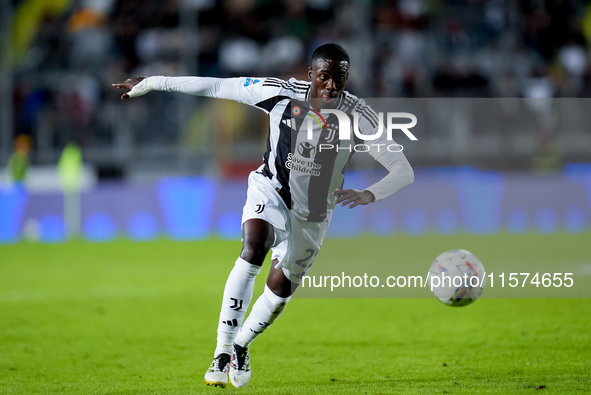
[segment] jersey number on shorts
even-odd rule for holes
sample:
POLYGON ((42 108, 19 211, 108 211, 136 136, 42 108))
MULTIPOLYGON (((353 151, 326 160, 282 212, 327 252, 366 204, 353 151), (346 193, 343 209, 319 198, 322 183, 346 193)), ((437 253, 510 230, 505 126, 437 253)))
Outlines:
POLYGON ((305 268, 309 267, 308 266, 306 262, 312 258, 315 254, 315 251, 312 249, 307 249, 306 252, 310 254, 306 257, 301 259, 296 260, 295 263, 299 266, 305 268))

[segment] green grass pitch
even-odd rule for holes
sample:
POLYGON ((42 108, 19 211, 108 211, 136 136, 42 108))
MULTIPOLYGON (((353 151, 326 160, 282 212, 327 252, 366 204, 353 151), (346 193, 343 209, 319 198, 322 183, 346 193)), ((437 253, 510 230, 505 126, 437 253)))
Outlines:
MULTIPOLYGON (((485 298, 463 308, 448 308, 432 298, 293 298, 282 317, 251 346, 252 380, 246 389, 205 387, 202 376, 212 360, 222 288, 241 246, 238 241, 209 240, 190 242, 159 241, 140 243, 123 240, 107 243, 74 242, 52 245, 25 243, 0 246, 0 394, 210 394, 217 393, 274 394, 503 393, 571 393, 591 391, 591 299, 519 299, 485 298)), ((445 236, 429 235, 418 237, 398 235, 390 238, 328 239, 315 265, 343 259, 342 251, 375 245, 389 248, 391 259, 427 269, 434 256, 447 249, 462 247, 477 253, 486 266, 492 262, 523 262, 534 268, 541 262, 585 266, 591 262, 590 233, 546 235, 445 236)), ((261 292, 269 265, 268 261, 257 281, 255 297, 261 292)), ((362 262, 370 271, 372 262, 362 262)))

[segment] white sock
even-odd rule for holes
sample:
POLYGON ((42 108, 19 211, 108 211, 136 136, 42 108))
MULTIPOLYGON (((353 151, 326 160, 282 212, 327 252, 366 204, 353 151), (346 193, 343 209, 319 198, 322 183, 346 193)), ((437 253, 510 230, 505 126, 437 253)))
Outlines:
POLYGON ((291 298, 292 297, 283 298, 276 295, 265 285, 264 292, 256 301, 248 317, 240 329, 234 341, 237 344, 243 347, 247 347, 278 318, 291 298))
POLYGON ((224 291, 217 332, 217 344, 214 357, 222 353, 232 354, 232 345, 251 301, 256 277, 262 267, 251 264, 239 257, 227 280, 224 291))

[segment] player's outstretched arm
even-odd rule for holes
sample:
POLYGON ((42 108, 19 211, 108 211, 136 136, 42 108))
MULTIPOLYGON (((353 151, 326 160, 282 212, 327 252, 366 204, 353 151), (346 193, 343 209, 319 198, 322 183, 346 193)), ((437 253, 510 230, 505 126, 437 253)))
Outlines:
POLYGON ((139 83, 140 84, 146 77, 132 77, 120 83, 115 83, 111 85, 118 89, 126 89, 130 91, 125 93, 121 97, 122 100, 137 96, 144 95, 147 91, 140 94, 134 95, 129 95, 139 83))
POLYGON ((152 91, 161 91, 185 93, 193 95, 234 100, 238 101, 239 97, 235 93, 236 84, 240 80, 235 78, 229 78, 225 79, 206 77, 178 77, 153 76, 149 77, 136 77, 130 78, 121 83, 111 84, 118 89, 129 89, 129 92, 124 93, 120 98, 127 99, 141 96, 152 91))
POLYGON ((276 84, 264 85, 265 78, 254 78, 257 83, 249 83, 254 79, 245 77, 235 78, 223 78, 188 76, 180 77, 152 76, 150 77, 137 77, 131 78, 121 83, 112 84, 112 86, 121 89, 130 89, 130 91, 123 94, 120 98, 125 99, 141 96, 152 91, 158 91, 175 92, 206 97, 231 100, 256 107, 264 111, 264 107, 258 107, 257 104, 271 97, 276 96, 282 91, 282 88, 276 84))

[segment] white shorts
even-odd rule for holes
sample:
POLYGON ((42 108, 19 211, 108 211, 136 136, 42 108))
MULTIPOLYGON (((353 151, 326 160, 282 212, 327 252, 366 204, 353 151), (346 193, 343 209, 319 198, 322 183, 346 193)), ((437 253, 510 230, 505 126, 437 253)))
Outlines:
POLYGON ((276 259, 280 262, 275 266, 282 269, 286 277, 292 282, 298 284, 302 282, 302 277, 307 274, 320 250, 330 222, 330 215, 323 222, 309 222, 299 219, 291 213, 269 179, 260 173, 253 172, 249 175, 248 184, 247 199, 243 209, 242 224, 250 219, 262 219, 274 226, 274 241, 271 248, 272 252, 272 260, 276 259))

